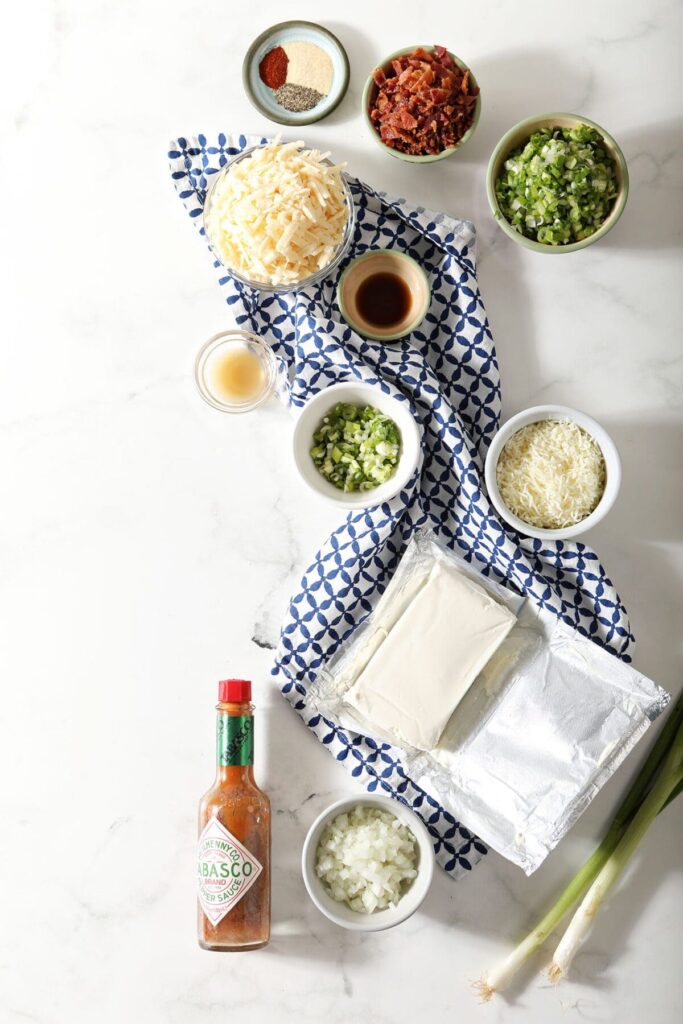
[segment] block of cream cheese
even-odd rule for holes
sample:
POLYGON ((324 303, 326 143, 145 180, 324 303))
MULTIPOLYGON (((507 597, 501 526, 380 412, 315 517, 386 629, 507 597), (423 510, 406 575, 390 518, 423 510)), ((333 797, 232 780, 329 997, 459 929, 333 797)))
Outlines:
POLYGON ((401 746, 406 745, 428 751, 436 745, 452 713, 478 675, 510 631, 517 617, 481 587, 452 566, 436 561, 425 582, 386 634, 379 626, 378 646, 346 695, 346 702, 401 746))

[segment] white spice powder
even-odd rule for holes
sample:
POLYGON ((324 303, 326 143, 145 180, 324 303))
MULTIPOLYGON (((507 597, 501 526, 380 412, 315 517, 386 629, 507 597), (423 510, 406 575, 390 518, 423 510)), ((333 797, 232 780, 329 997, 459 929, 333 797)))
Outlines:
POLYGON ((286 80, 287 84, 295 84, 315 90, 324 97, 328 95, 332 86, 333 68, 331 59, 323 49, 315 44, 302 41, 294 41, 281 44, 288 58, 287 75, 286 80))

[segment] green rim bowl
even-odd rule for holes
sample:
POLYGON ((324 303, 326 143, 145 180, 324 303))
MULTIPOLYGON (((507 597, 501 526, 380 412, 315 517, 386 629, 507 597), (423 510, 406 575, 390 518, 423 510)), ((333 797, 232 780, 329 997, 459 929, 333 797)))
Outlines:
POLYGON ((486 178, 487 197, 495 220, 501 230, 515 242, 532 251, 548 254, 561 254, 574 252, 588 247, 608 233, 620 218, 626 204, 629 188, 628 168, 622 151, 612 136, 599 125, 588 118, 568 113, 549 113, 528 118, 518 123, 504 135, 494 150, 489 161, 486 178), (571 128, 583 123, 595 129, 602 136, 605 146, 615 165, 618 189, 611 211, 601 226, 591 235, 579 241, 562 245, 554 245, 538 242, 523 235, 512 226, 502 213, 495 192, 495 187, 504 162, 511 152, 527 140, 535 130, 550 127, 571 128))
MULTIPOLYGON (((480 117, 481 109, 481 92, 478 92, 474 111, 474 118, 471 126, 456 146, 450 147, 436 154, 418 155, 406 154, 389 146, 382 141, 370 118, 369 110, 371 101, 377 88, 371 73, 364 88, 362 99, 362 110, 368 128, 373 138, 383 151, 396 158, 410 163, 429 163, 438 161, 453 155, 471 138, 475 131, 480 117)), ((411 53, 418 48, 423 49, 428 52, 434 52, 435 46, 417 44, 395 51, 374 67, 386 68, 395 58, 411 53)), ((471 80, 474 85, 478 86, 475 76, 469 67, 458 57, 450 51, 447 51, 457 66, 463 71, 469 71, 471 80)))
POLYGON ((255 108, 271 121, 291 127, 303 126, 314 123, 326 117, 336 109, 346 93, 349 81, 349 62, 347 54, 339 39, 327 29, 316 23, 300 20, 290 20, 272 26, 257 37, 248 49, 243 62, 242 75, 243 86, 248 97, 255 108), (258 70, 261 59, 271 48, 294 41, 300 41, 312 43, 320 47, 332 61, 333 79, 330 92, 319 104, 307 111, 298 112, 288 111, 276 102, 273 91, 261 81, 258 70))
POLYGON ((360 336, 373 341, 392 342, 402 339, 418 328, 423 321, 431 305, 431 288, 427 274, 417 261, 404 252, 386 249, 372 249, 353 259, 344 270, 339 279, 336 296, 338 306, 344 319, 360 336), (392 332, 382 332, 362 323, 353 313, 353 298, 357 290, 352 284, 354 276, 358 279, 357 286, 365 279, 363 272, 363 264, 378 262, 379 272, 389 269, 387 265, 395 264, 391 271, 400 275, 410 290, 413 301, 413 311, 410 317, 399 330, 392 332), (347 296, 346 291, 350 284, 352 289, 352 296, 347 296))

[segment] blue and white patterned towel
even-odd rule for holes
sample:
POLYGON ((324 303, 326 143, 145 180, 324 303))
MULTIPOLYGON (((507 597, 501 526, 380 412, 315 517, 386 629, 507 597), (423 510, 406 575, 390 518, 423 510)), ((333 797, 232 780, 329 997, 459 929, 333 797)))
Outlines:
MULTIPOLYGON (((408 339, 389 345, 366 341, 353 332, 341 318, 335 302, 337 276, 297 294, 262 295, 235 282, 214 262, 235 323, 267 337, 289 372, 291 404, 301 406, 309 396, 335 382, 352 378, 377 384, 407 403, 423 426, 423 467, 402 493, 392 501, 366 511, 352 511, 314 557, 291 601, 281 635, 273 672, 282 691, 317 737, 370 791, 379 788, 412 806, 421 816, 432 834, 438 863, 453 876, 470 869, 487 848, 405 774, 396 748, 343 730, 306 708, 307 684, 370 611, 385 586, 414 529, 429 524, 440 538, 485 574, 509 583, 566 622, 626 660, 633 639, 624 607, 595 553, 583 544, 522 539, 499 522, 482 488, 482 469, 486 451, 500 420, 500 382, 494 347, 476 277, 474 226, 390 197, 350 177, 357 218, 355 236, 347 260, 369 248, 396 248, 418 259, 430 276, 433 300, 425 322, 408 339)), ((176 139, 168 154, 176 190, 199 229, 208 181, 236 152, 263 139, 222 135, 176 139)))

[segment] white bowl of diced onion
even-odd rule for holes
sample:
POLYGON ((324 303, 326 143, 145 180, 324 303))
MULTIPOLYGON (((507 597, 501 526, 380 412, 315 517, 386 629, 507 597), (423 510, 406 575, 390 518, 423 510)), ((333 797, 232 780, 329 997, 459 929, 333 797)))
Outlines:
MULTIPOLYGON (((417 910, 425 899, 433 878, 434 868, 434 850, 432 840, 426 827, 419 817, 407 806, 386 796, 368 794, 343 799, 331 805, 314 821, 306 837, 302 854, 302 870, 305 886, 312 901, 321 913, 334 923, 346 929, 361 932, 379 931, 391 928, 403 922, 417 910), (382 909, 375 909, 370 912, 351 909, 347 903, 332 896, 329 886, 318 876, 319 848, 329 826, 338 821, 340 816, 351 814, 355 808, 374 808, 393 817, 404 836, 406 828, 414 840, 414 878, 402 884, 394 894, 395 900, 382 909)), ((387 849, 381 851, 384 862, 375 851, 376 893, 395 884, 390 880, 384 883, 382 879, 388 875, 386 860, 391 857, 391 847, 387 842, 387 849)))
MULTIPOLYGON (((203 212, 203 226, 205 235, 214 255, 235 280, 254 289, 267 293, 284 293, 302 290, 333 274, 347 253, 352 242, 355 224, 355 211, 352 194, 348 181, 342 172, 340 178, 346 212, 346 221, 339 241, 325 264, 295 280, 279 281, 271 281, 248 276, 227 262, 222 253, 214 218, 214 212, 224 179, 239 165, 252 157, 255 152, 286 144, 276 143, 268 143, 248 147, 230 159, 219 172, 215 173, 210 181, 205 200, 203 212)), ((331 168, 335 165, 325 157, 321 161, 331 168)))
POLYGON ((348 381, 332 385, 312 396, 298 413, 292 440, 294 462, 301 478, 308 488, 327 501, 342 508, 351 509, 369 508, 391 500, 410 483, 421 459, 421 431, 411 411, 407 400, 401 400, 383 391, 379 384, 348 381), (389 479, 367 490, 347 491, 339 489, 320 473, 310 453, 314 443, 313 435, 319 428, 325 416, 338 403, 347 403, 361 407, 370 406, 387 416, 396 424, 401 437, 401 444, 395 471, 389 479))
POLYGON ((501 518, 523 536, 549 541, 570 540, 588 531, 605 518, 616 500, 621 484, 621 461, 616 446, 607 431, 591 417, 580 411, 561 405, 541 405, 522 411, 505 422, 494 436, 487 454, 485 464, 485 480, 489 498, 501 518), (506 504, 502 496, 498 472, 499 461, 505 447, 522 429, 547 420, 576 425, 596 443, 604 461, 604 486, 599 500, 591 512, 577 522, 557 528, 543 528, 528 522, 516 515, 506 504))

